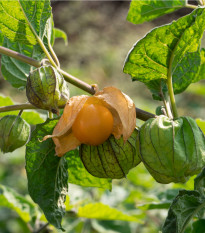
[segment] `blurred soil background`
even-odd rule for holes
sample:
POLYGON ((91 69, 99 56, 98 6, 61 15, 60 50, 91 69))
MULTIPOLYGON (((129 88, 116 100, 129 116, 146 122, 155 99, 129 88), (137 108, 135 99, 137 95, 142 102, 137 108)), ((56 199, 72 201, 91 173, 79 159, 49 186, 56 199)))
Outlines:
MULTIPOLYGON (((182 16, 191 12, 189 9, 183 9, 153 21, 139 25, 134 25, 126 21, 126 18, 130 2, 128 1, 52 1, 53 14, 55 26, 65 31, 68 37, 68 46, 65 46, 63 39, 57 39, 54 46, 54 49, 61 63, 61 68, 80 79, 91 84, 96 83, 100 89, 106 86, 114 86, 120 89, 131 97, 135 103, 136 107, 154 113, 157 106, 162 104, 161 102, 152 100, 151 94, 141 82, 132 82, 130 77, 122 72, 124 62, 129 51, 135 43, 153 28, 161 25, 170 23, 182 16)), ((27 184, 24 167, 25 165, 24 152, 24 148, 14 153, 3 156, 0 156, 0 183, 10 186, 23 195, 27 195, 27 184)), ((200 83, 194 84, 189 87, 185 93, 181 94, 176 97, 180 115, 187 115, 195 117, 205 118, 205 84, 202 80, 200 83)), ((143 168, 139 168, 138 172, 144 177, 139 177, 134 173, 126 182, 119 181, 116 186, 130 198, 126 203, 127 206, 133 204, 137 198, 143 197, 143 192, 149 192, 146 190, 151 188, 156 189, 156 182, 153 181, 143 168), (137 194, 136 186, 141 183, 144 187, 137 194), (132 193, 127 193, 129 189, 136 193, 135 200, 132 193), (122 182, 125 189, 121 190, 122 182), (129 181, 133 186, 129 187, 129 181)), ((0 233, 14 233, 27 232, 26 227, 22 228, 24 224, 21 219, 16 216, 11 210, 4 209, 0 211, 0 233)), ((0 93, 6 96, 11 96, 17 103, 27 102, 25 90, 16 90, 0 77, 0 93)), ((161 226, 162 222, 160 222, 161 217, 156 213, 148 215, 144 227, 139 227, 133 232, 140 233, 150 233, 158 232, 161 226)), ((70 86, 71 96, 86 93, 71 85, 70 86)), ((110 197, 107 193, 104 197, 112 203, 115 197, 110 197)), ((124 231, 121 225, 122 230, 114 231, 128 233, 132 231, 124 231)), ((205 39, 203 39, 203 44, 205 48, 205 39)), ((137 123, 142 124, 139 120, 137 123)), ((78 232, 77 230, 72 232, 78 232)))

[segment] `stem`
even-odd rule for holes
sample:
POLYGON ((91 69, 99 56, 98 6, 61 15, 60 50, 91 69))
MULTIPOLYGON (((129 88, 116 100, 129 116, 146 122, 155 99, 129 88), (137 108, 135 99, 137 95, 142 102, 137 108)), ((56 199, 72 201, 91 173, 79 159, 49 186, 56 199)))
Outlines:
POLYGON ((60 68, 60 64, 58 58, 55 53, 51 44, 49 40, 48 41, 48 46, 52 56, 55 61, 55 62, 58 68, 59 66, 60 68))
POLYGON ((80 80, 64 71, 59 68, 56 69, 63 75, 65 80, 70 83, 87 92, 92 95, 95 94, 95 90, 93 86, 86 83, 81 80, 80 80))
POLYGON ((52 119, 53 118, 53 114, 50 110, 48 113, 49 113, 49 118, 52 119))
POLYGON ((46 228, 49 224, 50 223, 47 223, 45 224, 37 230, 32 233, 39 233, 46 228))
POLYGON ((20 104, 12 105, 1 107, 0 108, 0 112, 6 112, 18 110, 31 109, 37 109, 36 107, 31 104, 27 103, 23 104, 20 104))
POLYGON ((197 9, 198 7, 198 6, 190 4, 187 3, 185 6, 185 7, 193 9, 197 9))
POLYGON ((39 67, 41 66, 41 62, 38 61, 29 57, 19 53, 13 50, 11 50, 7 48, 0 46, 0 53, 4 55, 6 55, 21 61, 35 67, 39 67))
POLYGON ((172 119, 173 118, 169 103, 168 98, 167 100, 167 96, 165 97, 161 88, 161 93, 160 94, 164 104, 166 111, 167 116, 172 119))
MULTIPOLYGON (((36 107, 31 104, 27 103, 23 104, 19 104, 13 105, 8 106, 0 107, 0 112, 6 112, 18 110, 31 109, 37 109, 36 107)), ((145 111, 138 108, 136 108, 136 118, 140 119, 141 120, 145 121, 151 118, 155 118, 157 116, 153 114, 145 111)))
POLYGON ((177 44, 172 52, 169 62, 169 64, 167 76, 167 83, 168 91, 170 99, 173 115, 174 118, 177 118, 178 116, 178 115, 175 99, 173 87, 172 80, 172 65, 174 58, 175 51, 179 42, 178 40, 177 44))
POLYGON ((140 119, 141 120, 146 121, 151 118, 155 118, 157 116, 153 114, 145 111, 138 108, 136 108, 136 118, 140 119))

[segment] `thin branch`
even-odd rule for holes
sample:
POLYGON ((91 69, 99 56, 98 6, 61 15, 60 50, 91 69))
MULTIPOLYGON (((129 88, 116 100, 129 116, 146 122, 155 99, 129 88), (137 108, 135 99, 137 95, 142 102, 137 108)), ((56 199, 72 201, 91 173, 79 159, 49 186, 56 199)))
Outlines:
POLYGON ((37 67, 37 68, 41 66, 41 62, 38 61, 29 57, 19 53, 13 50, 0 46, 0 53, 4 55, 6 55, 21 61, 35 67, 37 67))
POLYGON ((49 224, 50 223, 47 223, 45 224, 37 230, 32 233, 39 233, 46 228, 49 224))
POLYGON ((185 7, 193 9, 197 9, 198 7, 198 6, 190 4, 187 3, 185 6, 185 7))
MULTIPOLYGON (((0 113, 2 112, 6 112, 18 110, 31 109, 39 109, 37 108, 31 104, 27 103, 24 104, 20 104, 12 105, 1 107, 0 108, 0 113)), ((145 121, 151 118, 155 118, 157 116, 149 112, 147 112, 138 108, 136 108, 136 118, 140 119, 141 120, 145 121)))
POLYGON ((37 109, 36 107, 31 104, 27 103, 23 104, 20 104, 12 105, 1 107, 0 108, 0 112, 6 112, 18 110, 31 109, 37 109))

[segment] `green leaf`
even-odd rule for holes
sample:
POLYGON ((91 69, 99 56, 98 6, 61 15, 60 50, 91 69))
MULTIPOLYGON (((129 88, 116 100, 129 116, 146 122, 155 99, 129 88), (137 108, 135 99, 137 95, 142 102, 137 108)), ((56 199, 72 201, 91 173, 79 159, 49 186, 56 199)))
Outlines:
POLYGON ((190 84, 199 80, 196 76, 198 72, 201 58, 198 50, 200 42, 205 26, 205 8, 198 8, 189 15, 183 17, 176 21, 175 21, 170 24, 154 29, 149 33, 145 37, 135 44, 134 48, 129 53, 124 66, 124 72, 130 74, 133 80, 137 80, 145 83, 152 92, 160 98, 160 89, 167 89, 164 87, 168 72, 171 71, 173 78, 173 84, 175 93, 179 93, 185 90, 190 84), (162 84, 161 84, 160 80, 164 80, 162 84))
POLYGON ((192 226, 193 228, 192 233, 205 233, 205 219, 201 219, 199 220, 194 222, 192 226))
POLYGON ((87 187, 96 187, 106 189, 112 190, 112 181, 111 179, 107 179, 99 178, 92 176, 85 168, 81 160, 79 155, 79 151, 77 149, 66 153, 66 158, 68 162, 68 169, 69 179, 69 183, 71 183, 87 187))
POLYGON ((54 28, 55 38, 62 38, 64 40, 66 47, 68 44, 68 40, 67 35, 63 30, 56 28, 54 28))
MULTIPOLYGON (((26 86, 26 84, 27 78, 31 69, 31 66, 18 60, 8 56, 2 55, 1 64, 1 69, 4 79, 8 81, 13 87, 17 88, 21 88, 26 86)), ((39 45, 31 46, 32 45, 27 45, 17 42, 11 42, 9 39, 5 38, 4 41, 3 46, 27 56, 37 60, 41 60, 45 55, 41 49, 39 45)))
POLYGON ((42 140, 45 135, 52 134, 53 129, 58 121, 58 119, 54 119, 52 120, 48 120, 43 124, 37 125, 35 130, 32 133, 30 142, 26 145, 26 169, 28 181, 28 188, 30 195, 34 201, 40 206, 50 224, 54 225, 57 228, 62 229, 61 224, 62 219, 65 213, 65 206, 64 204, 68 190, 68 181, 67 162, 65 157, 59 157, 55 156, 55 146, 51 138, 42 142, 38 140, 42 140))
POLYGON ((135 24, 140 24, 147 21, 150 21, 156 18, 166 14, 170 13, 179 9, 186 6, 187 2, 186 0, 174 0, 170 1, 164 0, 159 0, 155 1, 151 0, 139 0, 141 1, 136 0, 132 0, 128 14, 127 19, 129 21, 135 24))
MULTIPOLYGON (((35 124, 39 124, 44 122, 44 120, 41 116, 40 114, 35 111, 26 111, 28 110, 24 111, 22 115, 21 116, 23 119, 27 121, 27 123, 35 125, 35 124)), ((2 106, 6 106, 13 105, 14 103, 11 99, 10 97, 5 97, 1 95, 0 96, 0 107, 2 106)), ((11 112, 4 112, 0 113, 0 118, 7 115, 18 115, 19 111, 13 111, 11 112)))
POLYGON ((13 210, 22 218, 24 222, 29 222, 33 219, 32 218, 36 216, 36 211, 37 211, 34 204, 29 201, 24 197, 16 192, 16 191, 8 187, 4 186, 0 184, 0 206, 5 207, 6 207, 13 210))
POLYGON ((23 44, 29 44, 36 45, 37 41, 33 31, 41 38, 43 38, 45 32, 45 28, 47 21, 51 15, 51 9, 49 0, 38 0, 32 1, 16 0, 11 1, 0 1, 0 29, 3 35, 9 39, 14 42, 19 42, 23 44))
POLYGON ((128 215, 116 209, 109 207, 109 206, 102 203, 91 203, 79 208, 78 211, 78 216, 81 217, 98 219, 105 220, 116 220, 127 221, 131 221, 140 223, 144 223, 143 222, 140 218, 140 216, 137 217, 135 216, 128 215))
POLYGON ((174 200, 171 205, 168 213, 168 217, 167 217, 162 229, 162 233, 183 233, 191 219, 195 216, 196 216, 197 212, 204 208, 205 204, 205 199, 201 197, 199 193, 197 191, 193 191, 181 190, 178 195, 174 200))

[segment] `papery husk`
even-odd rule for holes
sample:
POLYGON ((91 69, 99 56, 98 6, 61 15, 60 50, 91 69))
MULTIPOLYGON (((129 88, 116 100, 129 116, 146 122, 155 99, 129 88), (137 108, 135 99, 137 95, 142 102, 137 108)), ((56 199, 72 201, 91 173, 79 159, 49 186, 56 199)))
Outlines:
POLYGON ((117 139, 112 135, 107 139, 104 143, 97 146, 93 146, 81 144, 79 152, 80 152, 80 156, 85 168, 90 174, 96 177, 103 178, 120 179, 126 176, 130 169, 138 165, 141 161, 139 154, 138 131, 139 130, 135 129, 132 134, 126 142, 123 141, 123 138, 117 139))
POLYGON ((29 139, 30 135, 30 125, 23 119, 19 116, 11 115, 7 115, 0 119, 0 149, 3 153, 12 152, 18 148, 19 148, 26 144, 29 139))
POLYGON ((85 104, 92 104, 97 103, 102 105, 108 108, 113 115, 114 123, 112 135, 113 134, 117 140, 123 135, 124 142, 130 137, 135 128, 136 122, 136 117, 135 106, 131 99, 115 87, 107 87, 100 91, 95 94, 95 95, 90 97, 85 95, 72 97, 67 103, 64 109, 63 115, 61 117, 54 130, 52 135, 48 135, 44 137, 44 141, 48 138, 52 138, 56 146, 56 155, 61 156, 71 150, 72 150, 81 144, 77 138, 72 134, 72 126, 78 114, 84 105, 85 104))
POLYGON ((199 173, 205 165, 205 137, 203 133, 198 126, 194 119, 190 117, 180 117, 174 120, 170 119, 167 116, 161 115, 156 118, 152 118, 145 122, 140 129, 139 138, 139 144, 140 156, 142 161, 147 169, 156 181, 160 183, 166 184, 172 182, 178 183, 179 182, 183 183, 187 181, 189 177, 199 173))
POLYGON ((47 66, 42 66, 30 72, 28 79, 27 78, 26 93, 27 97, 30 103, 38 108, 45 109, 58 114, 59 112, 59 108, 63 107, 66 103, 69 98, 69 91, 68 86, 62 75, 53 67, 49 65, 47 66))

